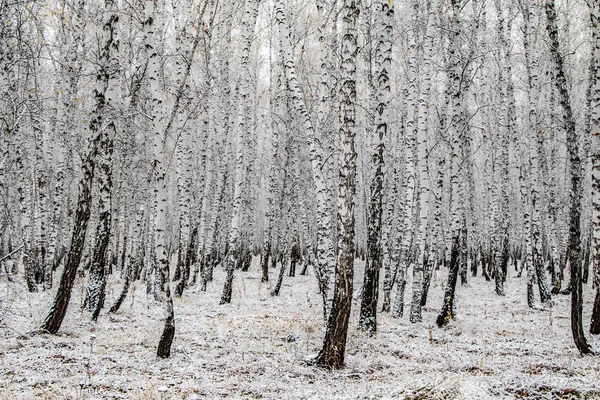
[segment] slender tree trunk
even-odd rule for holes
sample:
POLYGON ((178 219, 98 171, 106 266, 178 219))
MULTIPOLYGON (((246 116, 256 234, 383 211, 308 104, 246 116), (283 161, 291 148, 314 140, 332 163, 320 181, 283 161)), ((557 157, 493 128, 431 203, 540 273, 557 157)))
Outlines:
POLYGON ((154 20, 157 16, 155 9, 155 4, 153 0, 146 0, 145 5, 144 42, 148 59, 147 75, 149 82, 151 98, 151 125, 153 156, 154 212, 154 258, 160 298, 163 306, 164 325, 157 349, 157 356, 161 358, 169 358, 171 350, 171 346, 175 332, 175 325, 173 303, 170 286, 170 270, 166 239, 168 197, 167 176, 167 166, 165 150, 165 134, 168 130, 166 118, 163 108, 163 95, 160 83, 160 59, 155 32, 154 20))
POLYGON ((97 74, 97 87, 95 91, 96 108, 90 128, 93 133, 106 129, 105 133, 99 143, 98 171, 99 217, 98 225, 96 229, 96 242, 93 250, 87 300, 88 310, 92 312, 92 320, 96 321, 103 306, 105 295, 107 267, 110 261, 107 257, 112 221, 112 186, 113 140, 116 133, 116 128, 114 118, 114 104, 118 96, 118 83, 117 79, 118 63, 118 54, 114 54, 118 46, 118 39, 116 35, 118 16, 114 9, 114 0, 105 0, 106 9, 101 33, 102 43, 101 53, 99 58, 100 70, 97 74))
POLYGON ((570 267, 571 299, 571 325, 574 341, 579 351, 583 354, 595 354, 584 333, 582 319, 583 290, 582 283, 580 223, 581 207, 581 161, 579 155, 578 142, 568 88, 564 69, 564 61, 560 49, 555 7, 554 0, 546 0, 545 6, 547 18, 547 29, 550 41, 550 51, 554 68, 554 81, 559 97, 563 114, 563 119, 566 130, 567 149, 570 165, 571 182, 570 193, 569 219, 568 257, 570 267))
MULTIPOLYGON (((320 272, 322 293, 325 305, 325 314, 329 313, 332 290, 331 277, 335 262, 335 256, 331 250, 333 246, 329 243, 330 237, 329 231, 332 225, 331 216, 328 212, 327 195, 327 189, 323 172, 324 158, 318 140, 315 129, 306 105, 298 80, 288 24, 285 11, 285 5, 283 0, 276 0, 274 4, 279 31, 280 41, 283 53, 284 70, 290 93, 292 105, 301 118, 309 147, 309 156, 311 164, 312 176, 316 194, 317 222, 317 261, 320 272)), ((325 315, 325 322, 329 317, 325 315)))
POLYGON ((258 1, 250 0, 247 4, 242 24, 242 43, 240 65, 240 75, 238 85, 239 94, 238 105, 238 111, 236 119, 236 145, 235 168, 233 200, 233 206, 228 243, 228 259, 226 263, 226 279, 221 297, 220 304, 226 304, 231 302, 233 279, 235 266, 238 258, 243 257, 240 235, 240 226, 242 214, 242 184, 244 168, 244 138, 250 130, 246 116, 246 108, 250 93, 250 49, 257 17, 258 1))
POLYGON ((414 323, 422 321, 421 309, 424 290, 425 271, 427 267, 426 243, 428 238, 428 221, 430 205, 430 185, 428 161, 429 148, 428 143, 428 111, 430 102, 431 76, 431 64, 433 57, 433 44, 434 37, 436 1, 432 1, 427 12, 427 23, 423 45, 423 59, 421 63, 421 74, 422 78, 418 104, 417 127, 417 141, 418 151, 417 155, 420 185, 419 208, 419 221, 417 235, 418 256, 413 265, 413 292, 410 315, 410 321, 414 323))
POLYGON ((370 198, 368 218, 368 238, 367 249, 368 253, 365 267, 360 316, 360 325, 363 329, 372 333, 376 332, 377 322, 377 304, 379 295, 379 273, 382 261, 381 242, 382 215, 383 211, 382 198, 383 183, 384 177, 383 171, 385 167, 384 156, 385 138, 387 133, 389 117, 388 106, 390 94, 390 85, 388 73, 391 69, 393 24, 394 10, 393 5, 386 0, 382 0, 377 5, 378 38, 376 47, 377 79, 376 91, 375 95, 377 103, 375 108, 376 118, 376 128, 375 132, 378 143, 372 158, 375 168, 375 172, 370 189, 370 198))
POLYGON ((329 316, 323 346, 316 360, 317 365, 338 370, 344 366, 344 362, 347 334, 352 301, 354 257, 355 253, 355 225, 354 210, 356 186, 356 153, 354 145, 356 117, 356 59, 358 51, 357 34, 357 22, 361 5, 359 0, 345 0, 342 10, 341 75, 339 95, 340 99, 340 117, 341 121, 340 136, 340 141, 342 149, 342 162, 340 168, 340 179, 338 203, 338 261, 336 265, 334 295, 331 312, 329 316))
POLYGON ((527 152, 529 156, 529 182, 531 230, 531 239, 530 248, 526 250, 527 267, 531 269, 528 273, 528 303, 532 306, 533 298, 529 299, 529 286, 533 296, 533 281, 537 280, 540 296, 540 301, 544 303, 550 300, 550 291, 544 265, 544 260, 542 246, 542 235, 540 209, 542 208, 540 196, 540 175, 538 134, 539 124, 537 111, 539 106, 539 89, 538 70, 539 64, 536 45, 538 38, 537 25, 539 10, 538 6, 525 0, 521 0, 521 5, 524 18, 523 34, 528 80, 529 128, 527 152))
MULTIPOLYGON (((405 192, 404 213, 404 221, 402 221, 402 236, 397 275, 397 292, 394 302, 392 316, 400 319, 404 314, 404 297, 407 271, 410 263, 414 264, 417 260, 412 260, 411 253, 414 235, 414 225, 417 201, 416 197, 417 167, 416 153, 417 143, 417 127, 419 84, 416 37, 410 39, 407 61, 407 86, 405 90, 407 95, 407 118, 404 139, 405 164, 404 179, 405 192)), ((410 19, 412 28, 413 36, 417 35, 418 29, 416 21, 417 19, 418 3, 410 5, 411 13, 410 19)))
POLYGON ((452 112, 448 129, 452 144, 451 161, 451 242, 449 271, 442 309, 436 320, 437 325, 441 327, 448 323, 454 316, 454 307, 455 289, 460 265, 460 240, 464 209, 463 204, 463 195, 459 181, 460 167, 460 137, 465 127, 463 111, 464 92, 461 86, 463 66, 460 54, 460 46, 461 24, 460 18, 461 2, 457 0, 452 0, 452 7, 453 13, 451 25, 450 49, 451 65, 449 71, 449 96, 452 112))
POLYGON ((594 281, 596 292, 591 318, 590 333, 595 334, 600 334, 600 0, 590 0, 590 10, 593 42, 592 40, 592 56, 590 68, 589 96, 590 132, 585 133, 592 136, 592 149, 593 153, 592 162, 592 245, 592 261, 594 281))

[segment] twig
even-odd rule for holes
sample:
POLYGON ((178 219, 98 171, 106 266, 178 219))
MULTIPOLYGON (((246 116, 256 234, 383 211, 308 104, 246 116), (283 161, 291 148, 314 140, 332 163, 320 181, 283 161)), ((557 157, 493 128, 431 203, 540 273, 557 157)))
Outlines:
POLYGON ((4 261, 4 260, 9 258, 14 254, 24 248, 24 245, 21 245, 20 247, 7 255, 0 259, 0 262, 4 261))

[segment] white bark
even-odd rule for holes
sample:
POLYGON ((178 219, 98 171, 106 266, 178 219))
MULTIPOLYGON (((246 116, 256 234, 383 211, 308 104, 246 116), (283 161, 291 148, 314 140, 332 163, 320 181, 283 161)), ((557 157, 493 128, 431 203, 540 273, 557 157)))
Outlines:
POLYGON ((317 141, 316 131, 307 109, 297 76, 292 46, 290 40, 290 34, 285 12, 284 0, 275 0, 276 17, 279 29, 280 41, 283 52, 284 69, 293 106, 301 119, 309 148, 309 152, 313 181, 316 197, 317 219, 317 263, 321 271, 322 287, 326 301, 326 310, 325 321, 330 311, 330 299, 332 299, 332 292, 331 277, 334 269, 335 261, 330 250, 332 246, 329 234, 332 224, 331 214, 328 213, 327 194, 323 171, 324 157, 317 141))

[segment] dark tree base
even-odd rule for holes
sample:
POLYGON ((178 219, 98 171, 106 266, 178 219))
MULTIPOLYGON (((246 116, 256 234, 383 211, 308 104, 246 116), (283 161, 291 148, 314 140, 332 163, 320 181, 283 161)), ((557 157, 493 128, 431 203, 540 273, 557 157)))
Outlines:
POLYGON ((600 287, 596 289, 596 294, 592 312, 590 331, 591 334, 600 334, 600 287))
POLYGON ((452 318, 454 313, 454 306, 455 290, 459 272, 459 239, 458 234, 454 236, 451 252, 451 256, 447 287, 446 288, 442 309, 436 320, 436 323, 440 328, 448 324, 452 318))
POLYGON ((173 314, 166 319, 164 329, 159 342, 157 350, 157 357, 162 358, 166 358, 170 357, 171 351, 171 347, 174 337, 175 331, 174 318, 173 314))

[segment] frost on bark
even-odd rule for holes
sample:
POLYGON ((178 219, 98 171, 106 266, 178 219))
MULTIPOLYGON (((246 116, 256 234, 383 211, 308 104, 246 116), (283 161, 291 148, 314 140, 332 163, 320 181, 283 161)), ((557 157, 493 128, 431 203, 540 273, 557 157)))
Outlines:
POLYGON ((382 312, 390 312, 391 308, 391 293, 395 277, 392 267, 392 253, 391 248, 394 242, 392 232, 392 228, 394 217, 396 199, 398 196, 398 187, 397 180, 398 174, 396 168, 392 168, 387 175, 390 187, 387 192, 386 201, 386 208, 385 221, 383 224, 381 236, 382 254, 382 265, 384 269, 383 289, 382 312))
POLYGON ((582 354, 592 354, 596 353, 587 340, 583 330, 582 311, 583 299, 580 224, 582 187, 581 166, 575 122, 571 105, 569 90, 565 74, 564 60, 560 47, 556 13, 554 0, 546 0, 545 5, 550 52, 553 65, 554 84, 557 90, 563 114, 563 120, 566 131, 567 150, 569 161, 570 179, 569 230, 567 250, 570 268, 571 300, 571 328, 575 345, 582 354))
POLYGON ((600 0, 590 0, 590 9, 592 33, 592 56, 590 68, 589 96, 590 132, 585 133, 592 136, 593 165, 592 166, 592 239, 593 243, 592 248, 592 262, 596 292, 591 318, 590 333, 595 334, 600 334, 600 0))
POLYGON ((144 209, 142 206, 136 213, 134 226, 132 230, 127 253, 128 260, 125 266, 124 277, 125 280, 119 296, 109 310, 110 313, 116 313, 120 308, 127 296, 131 283, 137 279, 143 263, 143 242, 142 238, 144 215, 144 209))
MULTIPOLYGON (((90 124, 91 140, 87 155, 82 161, 83 176, 79 183, 79 193, 71 242, 60 283, 51 309, 40 329, 53 334, 59 330, 67 310, 76 273, 81 260, 85 244, 87 228, 91 213, 92 199, 92 186, 95 170, 98 169, 100 222, 97 228, 97 241, 92 258, 92 277, 88 291, 88 304, 92 313, 92 319, 96 321, 104 300, 106 254, 110 238, 112 175, 112 143, 115 132, 114 120, 105 116, 110 102, 116 95, 116 65, 111 50, 115 50, 116 44, 114 28, 118 18, 113 12, 107 12, 102 27, 102 46, 99 58, 100 70, 97 75, 97 86, 94 92, 95 105, 90 124)), ((111 9, 114 2, 107 0, 107 8, 111 9)))
MULTIPOLYGON (((418 248, 418 253, 413 265, 413 292, 410 315, 410 321, 414 323, 422 321, 421 311, 424 288, 424 272, 427 267, 426 243, 428 238, 428 221, 430 205, 430 184, 428 162, 429 149, 428 144, 428 111, 430 102, 431 76, 431 65, 433 57, 433 44, 434 37, 436 1, 432 1, 427 12, 427 23, 423 45, 423 57, 420 68, 421 84, 418 102, 417 125, 417 158, 420 187, 419 204, 419 219, 416 240, 418 248)), ((422 9, 426 8, 422 2, 422 9)))
POLYGON ((278 187, 279 171, 279 135, 284 129, 282 118, 280 117, 285 100, 286 88, 284 81, 283 71, 279 62, 273 62, 271 59, 270 103, 272 119, 270 124, 271 140, 270 147, 268 187, 266 195, 267 199, 265 214, 265 224, 263 232, 263 248, 261 254, 261 282, 268 282, 269 278, 269 257, 274 256, 272 243, 275 241, 273 235, 276 211, 274 205, 274 198, 278 187))
POLYGON ((288 85, 290 98, 292 105, 302 122, 309 148, 309 154, 314 188, 316 196, 317 230, 317 266, 321 280, 322 293, 324 305, 325 320, 327 321, 330 310, 331 297, 332 293, 331 276, 335 262, 335 255, 330 251, 332 247, 329 242, 330 238, 329 234, 333 222, 331 216, 328 212, 327 193, 323 168, 325 162, 322 151, 319 145, 315 129, 306 105, 298 80, 288 24, 285 11, 285 5, 283 0, 275 0, 275 6, 276 18, 279 30, 279 34, 283 55, 284 71, 288 85))
POLYGON ((150 101, 150 132, 152 136, 153 167, 154 211, 153 226, 154 230, 153 241, 154 259, 157 279, 156 283, 159 287, 159 293, 163 307, 164 326, 157 348, 157 357, 166 358, 170 356, 171 346, 175 332, 175 328, 173 302, 169 282, 169 263, 166 239, 168 195, 167 180, 167 163, 165 151, 165 133, 167 126, 166 116, 164 112, 163 95, 160 83, 160 67, 161 61, 158 52, 154 20, 156 16, 154 0, 146 0, 145 4, 144 41, 148 62, 147 71, 147 78, 149 83, 150 101))
POLYGON ((354 210, 356 186, 356 153, 355 149, 356 115, 356 60, 358 49, 356 25, 360 11, 360 2, 355 0, 345 0, 342 9, 342 30, 340 76, 341 80, 339 92, 340 106, 340 141, 342 158, 339 172, 338 221, 338 260, 336 265, 333 303, 327 324, 323 346, 316 360, 317 365, 333 369, 343 368, 348 327, 352 301, 354 257, 355 253, 355 225, 354 210))
POLYGON ((541 304, 550 300, 550 291, 544 265, 544 260, 542 248, 541 195, 540 179, 539 144, 537 136, 543 136, 539 133, 540 125, 538 114, 540 88, 538 75, 539 61, 536 47, 538 39, 538 7, 528 1, 521 0, 520 4, 524 18, 523 31, 523 41, 525 50, 526 66, 528 77, 528 97, 529 113, 528 117, 529 129, 525 139, 524 153, 529 161, 528 181, 523 182, 527 186, 522 188, 523 196, 527 201, 524 205, 525 209, 526 226, 525 232, 527 236, 524 261, 526 265, 528 277, 527 300, 530 307, 534 306, 534 297, 533 288, 536 280, 539 290, 541 304), (526 231, 529 224, 529 233, 526 231))
MULTIPOLYGON (((176 155, 177 183, 177 200, 179 212, 179 236, 177 264, 173 276, 173 281, 182 281, 182 287, 178 284, 174 294, 180 298, 189 276, 189 271, 186 256, 189 252, 189 247, 193 245, 190 239, 190 235, 192 222, 190 209, 193 195, 192 176, 192 128, 186 124, 188 115, 191 97, 187 91, 187 84, 184 88, 184 99, 181 105, 177 108, 174 123, 174 130, 178 137, 175 151, 176 155)), ((174 74, 175 82, 183 83, 185 72, 184 64, 193 62, 188 51, 183 50, 192 39, 190 26, 193 22, 186 19, 190 8, 187 1, 173 3, 173 18, 176 35, 175 41, 174 74)))
POLYGON ((238 91, 238 104, 236 120, 236 132, 234 170, 234 187, 232 201, 233 203, 228 242, 228 251, 226 263, 226 278, 219 304, 226 304, 231 302, 233 279, 235 266, 242 254, 240 220, 242 216, 242 184, 244 168, 244 140, 250 129, 246 114, 246 109, 250 94, 250 49, 257 19, 258 7, 258 1, 250 0, 247 4, 242 23, 240 66, 240 75, 237 83, 238 91))
POLYGON ((459 271, 461 239, 461 232, 463 224, 463 200, 464 194, 461 190, 462 186, 459 180, 461 158, 460 137, 465 129, 464 110, 464 93, 461 86, 463 65, 460 55, 460 45, 461 25, 460 16, 461 2, 457 0, 452 0, 452 16, 449 55, 451 64, 448 73, 448 97, 450 101, 451 114, 448 123, 448 134, 451 141, 451 203, 451 230, 450 263, 447 284, 445 290, 443 303, 441 311, 436 320, 437 325, 441 327, 445 325, 453 318, 455 313, 454 309, 455 289, 459 271))
POLYGON ((360 316, 360 326, 367 331, 375 333, 377 324, 377 308, 379 288, 379 272, 382 264, 381 237, 383 208, 382 197, 385 164, 384 157, 385 139, 387 135, 389 118, 390 78, 392 55, 392 43, 394 10, 393 5, 386 0, 382 0, 377 5, 378 36, 375 52, 376 63, 375 110, 375 133, 377 145, 371 159, 375 169, 375 173, 370 186, 370 198, 368 216, 367 258, 365 267, 360 316))
POLYGON ((406 283, 406 278, 409 262, 415 262, 410 255, 414 236, 414 216, 416 212, 416 203, 417 165, 416 154, 417 140, 416 136, 417 132, 418 99, 419 93, 419 82, 417 38, 418 28, 417 23, 418 3, 410 2, 410 16, 412 36, 408 47, 406 80, 407 112, 404 140, 404 151, 405 167, 403 185, 405 194, 402 227, 402 236, 396 275, 397 285, 397 291, 393 306, 392 315, 396 319, 404 316, 404 298, 406 283))
POLYGON ((114 103, 118 95, 118 39, 116 35, 118 16, 114 8, 114 0, 105 0, 106 10, 103 17, 103 23, 101 29, 101 47, 98 61, 99 69, 96 74, 96 89, 94 90, 95 108, 90 126, 92 134, 105 130, 99 143, 97 166, 98 202, 99 219, 95 234, 95 243, 92 254, 90 276, 90 281, 88 285, 86 301, 88 309, 92 314, 92 320, 96 321, 103 306, 105 296, 107 267, 110 262, 107 252, 110 240, 112 217, 112 188, 113 139, 116 133, 114 103))
POLYGON ((498 39, 500 43, 497 56, 500 64, 498 79, 500 102, 499 106, 498 125, 499 144, 498 151, 499 176, 497 182, 496 195, 498 196, 496 209, 497 213, 495 236, 493 249, 494 253, 494 269, 495 293, 500 296, 505 296, 504 285, 508 255, 509 227, 509 195, 508 191, 509 173, 509 156, 508 152, 510 123, 511 118, 509 104, 509 91, 511 76, 511 69, 509 55, 510 47, 508 39, 511 35, 510 26, 510 16, 505 22, 504 10, 507 6, 499 0, 495 1, 498 20, 498 39))
POLYGON ((77 270, 80 263, 85 243, 86 232, 91 210, 92 196, 91 189, 95 166, 94 158, 95 158, 100 137, 96 136, 92 141, 88 155, 83 161, 82 168, 83 176, 80 181, 78 189, 79 193, 75 215, 74 225, 70 247, 67 253, 67 257, 55 299, 48 315, 40 327, 41 331, 46 331, 52 334, 57 333, 65 316, 70 299, 71 293, 77 270))

